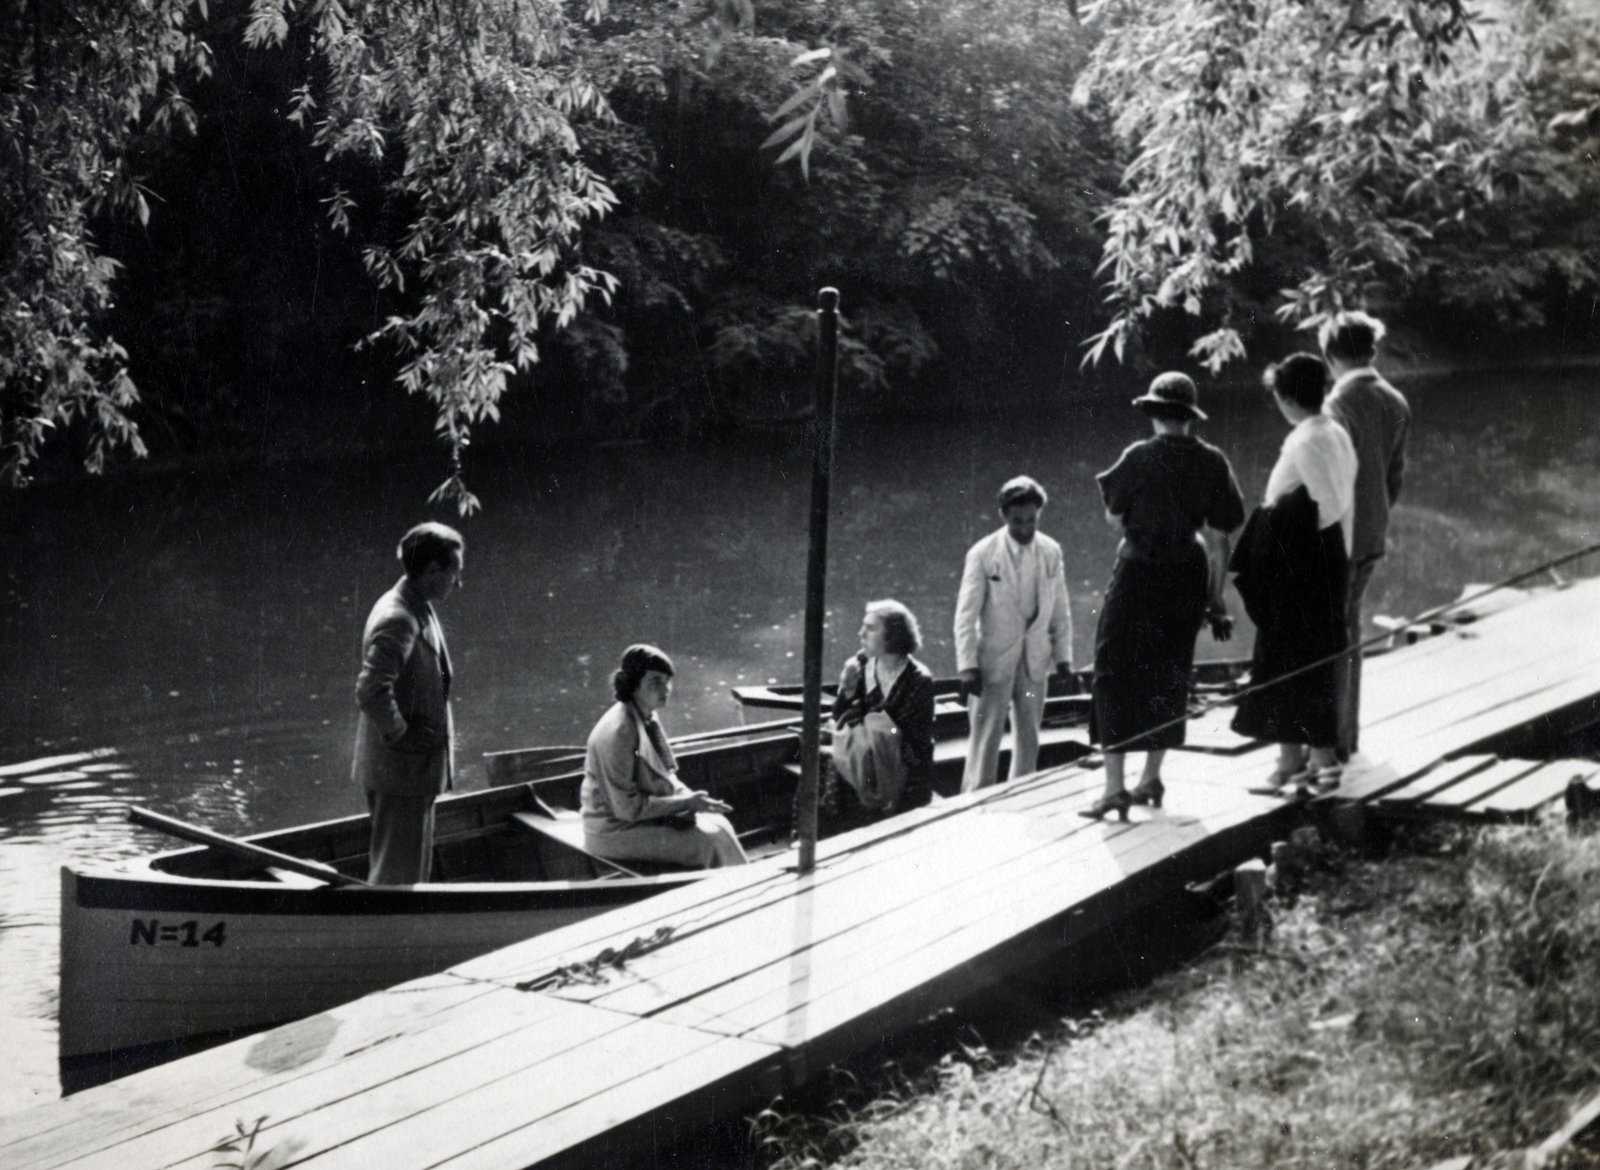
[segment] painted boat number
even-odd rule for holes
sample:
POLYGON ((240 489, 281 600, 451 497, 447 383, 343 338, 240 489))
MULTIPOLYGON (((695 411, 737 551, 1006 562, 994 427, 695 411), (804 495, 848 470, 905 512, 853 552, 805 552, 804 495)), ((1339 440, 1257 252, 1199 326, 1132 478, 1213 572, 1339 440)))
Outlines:
POLYGON ((133 919, 130 934, 130 945, 169 943, 177 943, 184 947, 198 947, 204 941, 220 948, 225 943, 225 922, 219 921, 200 934, 200 923, 192 920, 172 925, 161 925, 158 919, 147 920, 133 919))

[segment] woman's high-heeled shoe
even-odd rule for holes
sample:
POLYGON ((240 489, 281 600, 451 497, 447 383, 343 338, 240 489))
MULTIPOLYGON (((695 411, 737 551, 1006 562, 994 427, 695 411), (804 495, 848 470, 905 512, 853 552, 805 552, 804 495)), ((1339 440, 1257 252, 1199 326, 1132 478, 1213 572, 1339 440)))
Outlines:
POLYGON ((1155 809, 1161 809, 1164 797, 1165 787, 1160 777, 1154 777, 1149 780, 1142 782, 1129 793, 1131 803, 1137 805, 1148 805, 1155 809))
POLYGON ((1308 775, 1308 771, 1303 769, 1293 772, 1286 772, 1276 767, 1265 784, 1247 788, 1248 793, 1269 796, 1284 796, 1292 792, 1300 780, 1308 775))
POLYGON ((1129 811, 1132 801, 1129 791, 1120 790, 1115 793, 1101 797, 1089 809, 1079 810, 1079 815, 1092 820, 1101 821, 1108 812, 1116 811, 1121 822, 1129 821, 1129 811))

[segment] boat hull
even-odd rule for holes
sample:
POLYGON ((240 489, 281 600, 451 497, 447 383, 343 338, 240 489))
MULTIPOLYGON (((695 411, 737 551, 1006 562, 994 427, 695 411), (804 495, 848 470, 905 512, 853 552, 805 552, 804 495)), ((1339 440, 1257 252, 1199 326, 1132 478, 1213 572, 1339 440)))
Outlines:
POLYGON ((299 1019, 397 983, 434 973, 493 950, 699 879, 691 873, 598 881, 490 883, 383 888, 288 888, 274 883, 183 879, 164 874, 94 874, 62 869, 60 1052, 63 1085, 69 1092, 225 1039, 299 1019))

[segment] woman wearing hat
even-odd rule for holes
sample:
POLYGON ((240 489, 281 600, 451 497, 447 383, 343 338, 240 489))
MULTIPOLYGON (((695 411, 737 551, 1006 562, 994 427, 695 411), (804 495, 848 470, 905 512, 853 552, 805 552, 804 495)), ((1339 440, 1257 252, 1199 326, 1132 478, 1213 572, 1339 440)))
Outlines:
POLYGON ((1097 477, 1109 522, 1123 533, 1096 632, 1091 738, 1105 748, 1106 788, 1101 798, 1082 814, 1096 820, 1115 810, 1124 821, 1131 803, 1161 805, 1164 793, 1160 770, 1166 750, 1183 743, 1195 640, 1209 615, 1214 637, 1226 641, 1232 627, 1222 599, 1228 556, 1228 535, 1244 521, 1243 499, 1226 455, 1191 434, 1195 422, 1208 417, 1198 407, 1196 386, 1185 374, 1170 372, 1159 375, 1133 404, 1150 418, 1154 435, 1127 448, 1115 465, 1097 477), (1124 754, 1143 750, 1146 756, 1140 785, 1130 793, 1124 786, 1124 754))
POLYGON ((659 862, 701 868, 745 863, 747 858, 726 815, 732 807, 702 791, 689 789, 677 776, 675 757, 656 713, 670 700, 674 670, 671 660, 655 646, 636 644, 625 651, 611 681, 617 702, 601 717, 588 738, 581 801, 586 847, 593 854, 609 860, 659 862))

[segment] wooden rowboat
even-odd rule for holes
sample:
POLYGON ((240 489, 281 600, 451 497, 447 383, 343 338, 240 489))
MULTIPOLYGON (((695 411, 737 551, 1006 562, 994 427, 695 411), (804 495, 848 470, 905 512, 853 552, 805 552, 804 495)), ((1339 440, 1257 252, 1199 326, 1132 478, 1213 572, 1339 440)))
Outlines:
MULTIPOLYGON (((1094 671, 1090 668, 1073 672, 1071 685, 1055 675, 1048 680, 1044 720, 1047 726, 1087 722, 1094 671)), ((798 684, 778 684, 763 686, 743 686, 730 689, 742 712, 758 712, 767 720, 782 713, 797 717, 802 709, 803 687, 798 684)), ((970 733, 959 678, 950 677, 935 679, 935 739, 963 737, 970 733)), ((1197 662, 1193 667, 1192 688, 1199 696, 1237 689, 1249 668, 1249 659, 1225 659, 1197 662)), ((837 691, 837 684, 823 685, 824 709, 831 703, 837 691)))
MULTIPOLYGON (((523 939, 700 879, 697 871, 643 875, 594 857, 539 799, 534 785, 442 796, 436 807, 435 881, 408 887, 337 886, 210 847, 182 849, 104 867, 65 866, 62 871, 60 994, 60 1063, 64 1090, 71 1091, 244 1034, 298 1019, 385 987, 437 971, 523 939)), ((247 842, 328 865, 355 878, 366 874, 369 826, 364 815, 255 835, 247 842)))
MULTIPOLYGON (((441 797, 437 803, 433 882, 406 887, 341 886, 214 846, 180 849, 104 866, 67 866, 62 869, 59 1058, 63 1088, 70 1092, 258 1030, 287 1023, 406 980, 425 976, 524 939, 704 878, 707 872, 611 863, 586 852, 577 812, 582 750, 557 746, 488 756, 489 772, 505 786, 441 797)), ((681 749, 686 778, 729 798, 741 838, 754 856, 785 849, 798 767, 798 735, 792 720, 692 738, 681 749)), ((322 865, 353 879, 367 874, 369 817, 360 815, 246 837, 241 843, 322 865)))

